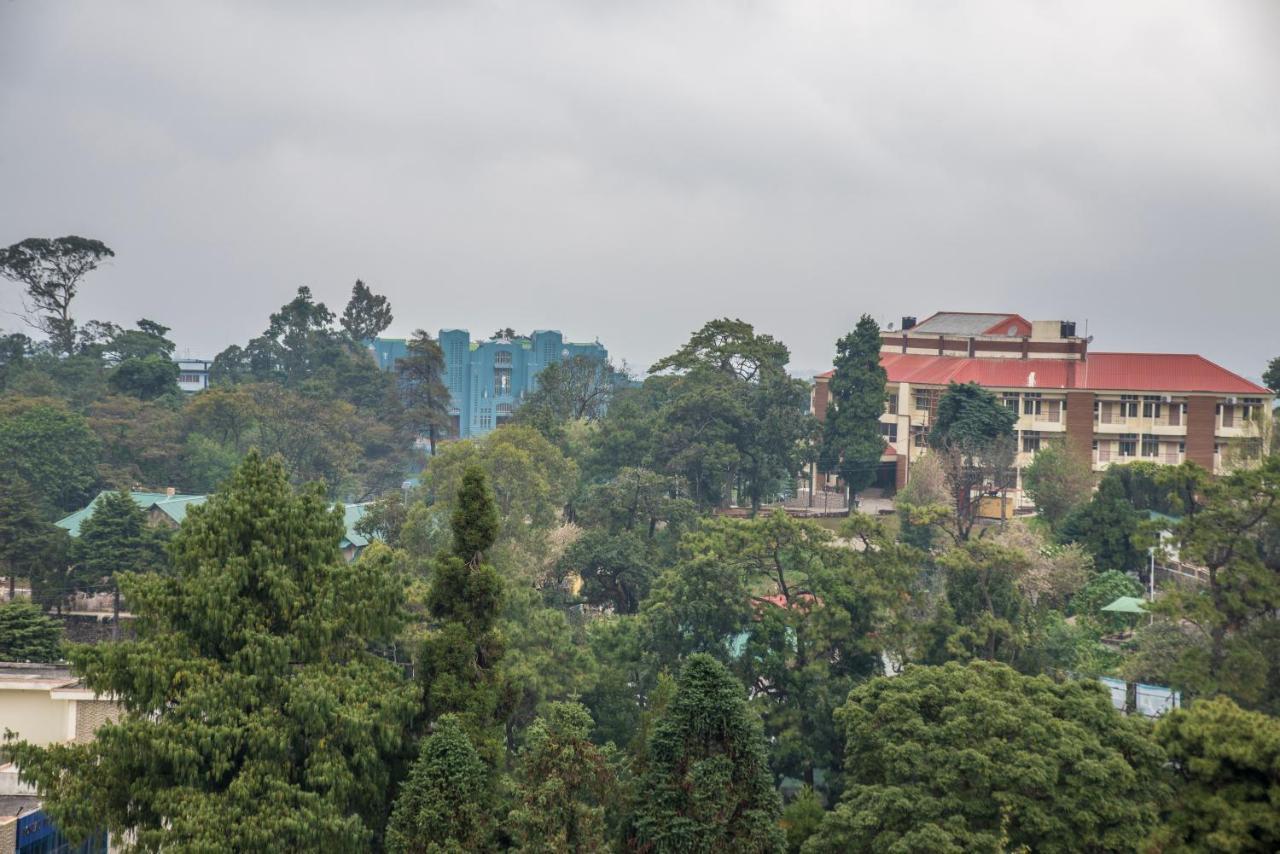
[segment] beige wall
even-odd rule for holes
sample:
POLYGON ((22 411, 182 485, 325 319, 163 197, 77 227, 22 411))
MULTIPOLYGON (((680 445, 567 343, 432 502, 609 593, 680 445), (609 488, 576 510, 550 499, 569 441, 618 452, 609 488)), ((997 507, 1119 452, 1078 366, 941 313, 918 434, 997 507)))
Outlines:
POLYGON ((48 689, 38 690, 24 690, 0 689, 0 730, 11 729, 25 740, 38 744, 46 744, 66 741, 75 735, 71 729, 74 713, 74 701, 52 699, 48 689))

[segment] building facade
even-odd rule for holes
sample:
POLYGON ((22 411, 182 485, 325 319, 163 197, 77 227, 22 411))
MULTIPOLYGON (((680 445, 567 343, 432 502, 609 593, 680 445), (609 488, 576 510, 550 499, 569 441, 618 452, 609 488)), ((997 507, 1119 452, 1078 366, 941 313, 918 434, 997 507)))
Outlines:
MULTIPOLYGON (((442 329, 437 339, 445 355, 445 383, 450 391, 451 438, 481 437, 501 425, 537 387, 537 376, 546 366, 578 356, 583 356, 604 364, 608 361, 608 350, 598 342, 586 343, 567 342, 558 330, 538 330, 527 336, 500 336, 481 341, 473 341, 468 330, 442 329)), ((369 347, 381 368, 392 371, 397 359, 407 355, 407 340, 378 338, 369 347)))
MULTIPOLYGON (((1164 464, 1192 461, 1217 474, 1227 470, 1235 461, 1259 454, 1266 437, 1261 415, 1270 415, 1274 395, 1268 390, 1195 354, 1090 352, 1087 339, 1076 335, 1075 324, 1067 321, 1027 321, 1018 315, 942 312, 918 324, 911 317, 903 318, 903 330, 882 332, 881 362, 887 373, 887 403, 880 423, 887 447, 881 459, 883 480, 900 487, 906 483, 912 464, 927 452, 927 437, 948 384, 974 382, 995 394, 1016 413, 1018 488, 1022 470, 1044 444, 1058 439, 1100 473, 1112 464, 1142 460, 1164 464)), ((813 411, 820 419, 826 415, 831 372, 815 377, 813 411)))
POLYGON ((177 382, 179 387, 183 392, 193 393, 209 388, 209 376, 212 362, 208 360, 187 358, 176 358, 172 360, 177 364, 179 371, 177 382))

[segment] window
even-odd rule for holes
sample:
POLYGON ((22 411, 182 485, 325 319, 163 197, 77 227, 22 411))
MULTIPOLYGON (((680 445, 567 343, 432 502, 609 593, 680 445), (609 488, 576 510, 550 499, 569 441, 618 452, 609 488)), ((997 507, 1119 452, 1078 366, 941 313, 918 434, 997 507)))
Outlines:
POLYGON ((494 365, 512 365, 512 355, 511 351, 501 350, 495 353, 494 360, 494 365))
POLYGON ((511 392, 511 383, 512 371, 510 367, 495 367, 494 372, 494 380, 493 385, 495 395, 509 395, 511 392))
POLYGON ((1121 402, 1119 406, 1119 415, 1122 417, 1135 418, 1138 416, 1138 395, 1121 395, 1121 402))
POLYGON ((885 440, 891 444, 897 442, 897 423, 881 423, 880 428, 881 433, 885 440))
POLYGON ((487 430, 493 428, 493 422, 492 411, 488 409, 481 409, 476 420, 478 429, 487 430))
POLYGON ((179 383, 201 383, 203 379, 203 375, 194 373, 181 373, 178 378, 179 383))
POLYGON ((898 398, 896 392, 889 392, 886 394, 885 407, 885 412, 889 414, 897 414, 898 410, 898 398))
POLYGON ((1144 418, 1160 418, 1162 414, 1162 400, 1160 396, 1143 396, 1142 413, 1144 418))
POLYGON ((1158 440, 1156 436, 1149 434, 1143 434, 1141 442, 1141 454, 1145 457, 1154 457, 1158 456, 1159 448, 1158 440))
POLYGON ((1042 409, 1041 395, 1038 393, 1026 393, 1023 397, 1023 414, 1040 416, 1042 409))
POLYGON ((1261 406, 1262 402, 1262 398, 1243 398, 1241 410, 1243 420, 1248 421, 1253 417, 1254 409, 1261 406))
POLYGON ((1039 452, 1041 445, 1041 434, 1037 431, 1022 431, 1022 452, 1039 452))
POLYGON ((910 429, 910 440, 913 447, 920 448, 927 446, 929 428, 921 425, 913 425, 910 429))
POLYGON ((1118 455, 1122 457, 1134 457, 1137 453, 1137 434, 1120 434, 1118 442, 1118 455))
POLYGON ((916 410, 921 411, 928 411, 930 408, 930 396, 924 392, 918 392, 915 394, 914 405, 916 410))
POLYGON ((1003 403, 1005 407, 1017 413, 1019 409, 1019 394, 1007 392, 1003 394, 1003 403))

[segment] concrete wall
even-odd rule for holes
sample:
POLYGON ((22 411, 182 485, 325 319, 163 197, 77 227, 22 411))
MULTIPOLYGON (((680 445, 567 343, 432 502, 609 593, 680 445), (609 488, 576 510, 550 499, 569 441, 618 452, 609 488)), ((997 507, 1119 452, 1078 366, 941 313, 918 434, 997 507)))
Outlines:
POLYGON ((0 689, 0 729, 7 728, 13 730, 22 738, 36 744, 47 744, 66 741, 74 735, 73 726, 74 702, 52 699, 48 690, 24 690, 0 689))

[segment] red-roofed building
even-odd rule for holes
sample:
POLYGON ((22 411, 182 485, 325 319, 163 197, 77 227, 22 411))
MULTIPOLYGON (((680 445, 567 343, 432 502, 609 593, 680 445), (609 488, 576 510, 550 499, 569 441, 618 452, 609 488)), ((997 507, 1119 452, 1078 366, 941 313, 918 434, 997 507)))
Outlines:
MULTIPOLYGON (((880 463, 899 488, 906 483, 911 464, 925 452, 927 435, 941 396, 949 383, 974 382, 993 392, 1018 414, 1018 470, 1028 464, 1043 442, 1059 437, 1100 471, 1115 462, 1150 461, 1173 465, 1188 459, 1219 473, 1232 449, 1252 441, 1255 452, 1262 437, 1254 415, 1271 412, 1272 392, 1196 354, 1088 352, 1088 340, 1075 335, 1075 323, 1064 321, 1030 321, 1011 313, 940 312, 919 323, 903 317, 902 330, 882 332, 881 361, 887 372, 889 397, 881 423, 888 447, 880 463)), ((822 419, 828 404, 828 372, 815 378, 813 410, 822 419)))

